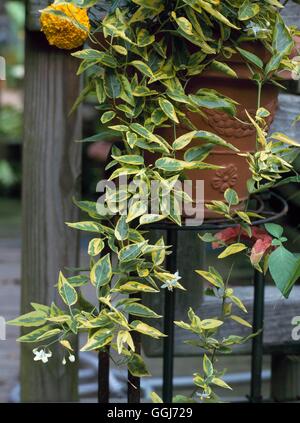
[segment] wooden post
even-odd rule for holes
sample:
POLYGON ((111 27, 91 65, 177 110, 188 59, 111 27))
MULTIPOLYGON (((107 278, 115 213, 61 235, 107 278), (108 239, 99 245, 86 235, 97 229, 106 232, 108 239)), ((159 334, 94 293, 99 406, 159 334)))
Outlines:
POLYGON ((300 356, 290 356, 282 354, 273 354, 272 357, 272 368, 271 391, 271 398, 274 400, 279 402, 300 400, 300 356))
MULTIPOLYGON (((78 190, 81 167, 81 145, 73 141, 81 138, 81 121, 80 110, 69 117, 70 109, 80 91, 80 80, 75 76, 78 63, 71 57, 69 52, 49 47, 43 34, 27 30, 26 34, 25 118, 24 126, 23 171, 22 285, 22 313, 29 311, 31 301, 47 304, 57 300, 56 284, 59 270, 78 265, 78 232, 67 229, 65 222, 78 220, 78 211, 71 201, 78 190)), ((62 353, 53 348, 53 356, 47 365, 33 362, 32 345, 23 344, 21 352, 21 400, 27 402, 69 402, 78 400, 78 365, 69 363, 65 366, 61 365, 62 353)), ((34 0, 30 0, 27 4, 29 14, 31 6, 41 2, 34 0)))

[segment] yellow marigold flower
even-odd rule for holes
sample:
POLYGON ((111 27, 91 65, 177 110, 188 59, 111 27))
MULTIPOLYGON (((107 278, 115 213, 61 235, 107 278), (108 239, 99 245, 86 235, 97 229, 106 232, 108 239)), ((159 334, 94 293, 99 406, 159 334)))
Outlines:
POLYGON ((59 48, 68 50, 80 47, 87 39, 90 28, 90 24, 86 9, 82 9, 71 4, 52 4, 42 11, 40 20, 41 22, 41 29, 44 33, 50 45, 53 45, 59 48), (69 20, 64 17, 50 13, 52 10, 62 12, 71 19, 69 20), (77 22, 87 30, 81 28, 75 23, 77 22))

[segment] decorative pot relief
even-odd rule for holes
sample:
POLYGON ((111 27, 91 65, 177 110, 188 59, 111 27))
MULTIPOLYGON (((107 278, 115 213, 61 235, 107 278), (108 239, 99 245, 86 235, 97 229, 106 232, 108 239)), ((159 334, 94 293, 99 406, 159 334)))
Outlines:
POLYGON ((212 187, 217 191, 221 193, 224 193, 228 188, 232 188, 236 185, 238 178, 238 170, 236 166, 232 164, 229 164, 229 165, 222 169, 220 169, 216 171, 211 183, 212 187))
MULTIPOLYGON (((247 122, 248 120, 247 116, 244 110, 238 110, 236 118, 229 116, 227 113, 214 110, 205 109, 205 112, 207 116, 207 120, 208 124, 212 127, 214 132, 222 136, 230 138, 242 138, 255 135, 255 128, 251 125, 242 122, 247 122), (235 119, 238 118, 239 120, 235 119)), ((270 111, 270 116, 266 120, 269 127, 273 120, 275 115, 278 102, 277 98, 270 103, 265 107, 270 111)), ((251 116, 255 116, 256 110, 250 110, 248 111, 251 116)))

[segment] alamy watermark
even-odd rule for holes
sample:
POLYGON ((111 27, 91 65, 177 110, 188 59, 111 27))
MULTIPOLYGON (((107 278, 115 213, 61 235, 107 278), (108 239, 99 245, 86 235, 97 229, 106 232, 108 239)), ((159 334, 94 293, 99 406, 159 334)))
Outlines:
POLYGON ((2 340, 6 340, 6 321, 4 317, 2 316, 0 316, 0 341, 2 340))
MULTIPOLYGON (((143 216, 149 216, 149 219, 156 216, 165 217, 184 217, 187 225, 193 226, 202 224, 204 219, 204 180, 198 180, 194 181, 188 180, 181 181, 176 179, 172 181, 156 180, 149 181, 140 179, 129 181, 126 175, 113 180, 101 180, 97 185, 96 193, 102 193, 97 202, 97 212, 101 215, 127 215, 139 217, 143 216)), ((147 222, 145 217, 145 224, 147 222)))
POLYGON ((291 321, 291 324, 295 327, 292 330, 292 339, 295 341, 299 341, 300 339, 300 316, 294 316, 291 321))
POLYGON ((6 80, 6 62, 4 57, 0 56, 0 81, 2 80, 6 80))

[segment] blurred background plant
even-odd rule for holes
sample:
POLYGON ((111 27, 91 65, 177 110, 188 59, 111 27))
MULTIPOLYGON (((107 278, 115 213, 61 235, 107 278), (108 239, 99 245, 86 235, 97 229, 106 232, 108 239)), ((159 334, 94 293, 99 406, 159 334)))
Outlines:
POLYGON ((20 175, 22 127, 22 91, 24 72, 24 32, 25 10, 23 2, 17 1, 1 2, 0 9, 0 56, 4 56, 6 63, 6 81, 1 81, 0 90, 0 195, 14 195, 20 191, 20 175))

